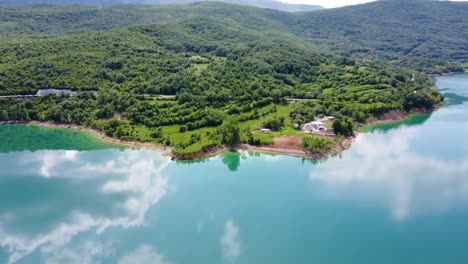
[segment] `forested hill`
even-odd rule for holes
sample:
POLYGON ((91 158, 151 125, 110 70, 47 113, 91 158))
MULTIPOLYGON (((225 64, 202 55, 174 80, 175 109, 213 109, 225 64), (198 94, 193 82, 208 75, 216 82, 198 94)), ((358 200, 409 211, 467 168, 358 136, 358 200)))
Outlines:
MULTIPOLYGON (((125 4, 148 5, 157 5, 180 4, 186 4, 206 1, 208 0, 0 0, 0 5, 30 5, 45 4, 52 5, 56 4, 67 5, 79 5, 102 6, 121 5, 125 4)), ((297 12, 312 11, 322 9, 324 8, 318 5, 296 4, 289 4, 274 0, 217 0, 219 1, 234 4, 245 5, 273 9, 290 12, 297 12)))
MULTIPOLYGON (((379 49, 383 37, 392 32, 385 27, 375 28, 364 35, 368 38, 361 44, 350 41, 340 25, 328 26, 324 14, 338 12, 351 16, 356 7, 306 13, 291 13, 222 3, 209 2, 187 5, 171 5, 155 7, 129 6, 104 7, 60 6, 20 6, 0 8, 0 121, 19 120, 37 120, 90 126, 120 139, 159 143, 174 147, 177 154, 183 155, 218 147, 222 144, 236 144, 242 142, 257 145, 270 145, 275 137, 287 135, 302 138, 306 150, 315 154, 328 150, 331 145, 330 139, 313 137, 300 131, 300 126, 320 116, 334 116, 333 130, 340 138, 352 135, 354 122, 364 122, 382 118, 389 112, 403 113, 414 110, 431 110, 443 99, 438 92, 430 89, 434 83, 431 77, 412 68, 403 67, 389 60, 401 60, 398 51, 379 49), (20 98, 14 95, 34 95, 39 89, 67 89, 79 92, 76 96, 60 95, 20 98), (347 44, 360 45, 367 55, 353 59, 336 55, 333 50, 343 50, 343 55, 347 44), (261 133, 260 128, 269 128, 271 133, 261 133)), ((459 36, 448 30, 445 36, 454 38, 453 45, 457 44, 463 56, 465 42, 458 43, 459 36)), ((412 33, 405 24, 397 37, 412 41, 412 33)), ((436 41, 437 23, 433 23, 434 28, 426 34, 428 41, 436 41)), ((450 63, 463 63, 464 58, 447 54, 450 63)), ((348 29, 370 28, 375 25, 349 24, 348 29)), ((464 23, 466 18, 452 15, 453 24, 464 23)), ((424 62, 433 56, 429 48, 420 58, 424 62)), ((439 20, 444 27, 447 23, 444 18, 439 20)), ((425 64, 419 63, 413 66, 425 68, 425 64)), ((393 18, 382 15, 389 23, 393 18)), ((389 11, 382 10, 373 16, 389 11)))
MULTIPOLYGON (((306 40, 331 48, 336 53, 357 58, 379 59, 398 65, 416 67, 422 70, 433 69, 435 65, 443 65, 449 62, 468 62, 468 2, 409 0, 394 0, 390 1, 379 1, 367 4, 352 6, 309 13, 297 14, 291 19, 283 19, 289 29, 306 40)), ((460 69, 456 66, 453 70, 460 69)))
POLYGON ((131 6, 102 7, 64 6, 25 6, 0 8, 0 42, 20 38, 42 38, 121 28, 133 25, 144 25, 156 23, 165 23, 188 16, 201 16, 216 19, 231 19, 242 22, 246 26, 262 26, 265 31, 280 31, 288 33, 308 42, 316 44, 325 50, 358 60, 374 61, 388 63, 398 66, 405 66, 428 72, 440 72, 444 70, 457 71, 467 67, 468 55, 468 3, 464 2, 405 0, 407 1, 393 0, 395 1, 382 1, 361 5, 303 13, 290 13, 217 3, 201 3, 183 6, 167 6, 153 7, 131 6))

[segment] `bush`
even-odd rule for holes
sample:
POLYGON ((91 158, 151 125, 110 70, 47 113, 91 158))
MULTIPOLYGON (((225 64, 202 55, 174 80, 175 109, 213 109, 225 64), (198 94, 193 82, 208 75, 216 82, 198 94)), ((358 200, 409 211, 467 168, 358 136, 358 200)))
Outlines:
POLYGON ((250 145, 263 146, 267 146, 273 144, 273 137, 271 134, 267 133, 257 133, 255 134, 254 134, 250 142, 249 143, 250 145))
POLYGON ((273 118, 268 120, 264 122, 263 127, 269 129, 273 131, 279 131, 284 125, 284 117, 280 117, 282 118, 273 118))
POLYGON ((350 117, 342 116, 344 117, 336 118, 332 125, 334 132, 337 136, 342 135, 345 137, 352 136, 354 136, 354 126, 353 121, 350 117))
POLYGON ((231 118, 229 118, 222 124, 219 130, 219 131, 222 136, 222 142, 229 145, 234 145, 240 142, 240 130, 237 121, 231 118))
POLYGON ((163 137, 163 133, 161 128, 155 128, 157 129, 152 129, 151 132, 150 136, 153 138, 158 139, 163 137))
POLYGON ((314 154, 319 154, 323 153, 328 150, 332 147, 332 140, 329 139, 324 137, 318 137, 314 136, 312 137, 308 137, 303 139, 303 146, 306 151, 311 153, 314 154))

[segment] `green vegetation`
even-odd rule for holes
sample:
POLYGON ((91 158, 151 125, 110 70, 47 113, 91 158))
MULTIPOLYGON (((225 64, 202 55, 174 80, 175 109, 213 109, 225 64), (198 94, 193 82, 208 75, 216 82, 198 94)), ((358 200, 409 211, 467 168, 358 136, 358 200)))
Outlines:
MULTIPOLYGON (((150 4, 154 5, 183 4, 195 3, 205 1, 211 1, 209 0, 1 0, 0 5, 40 4, 57 4, 80 5, 109 5, 132 4, 141 4, 146 5, 150 4)), ((316 10, 323 9, 323 7, 317 5, 297 4, 290 4, 274 0, 218 0, 221 2, 244 5, 254 6, 263 8, 267 8, 291 12, 311 11, 316 10)))
POLYGON ((237 121, 232 118, 228 118, 220 127, 219 132, 221 134, 222 142, 228 145, 232 146, 240 142, 240 132, 239 127, 237 121))
POLYGON ((314 136, 310 137, 307 137, 303 138, 303 146, 306 151, 314 155, 321 155, 332 147, 333 143, 334 142, 330 139, 325 137, 321 137, 314 136))
POLYGON ((468 22, 468 3, 461 2, 416 0, 393 0, 389 1, 377 1, 367 4, 300 14, 291 19, 285 20, 287 25, 295 34, 308 41, 328 49, 337 54, 360 61, 384 63, 388 65, 403 66, 430 73, 457 72, 468 68, 468 36, 466 29, 468 22))
MULTIPOLYGON (((431 109, 443 99, 438 92, 429 89, 434 81, 428 76, 415 70, 397 66, 391 52, 375 50, 376 60, 334 55, 330 50, 346 55, 345 49, 338 51, 334 46, 312 37, 317 28, 305 26, 325 12, 296 14, 216 3, 204 3, 186 6, 142 7, 134 6, 97 8, 91 7, 49 6, 0 8, 0 51, 0 95, 35 94, 38 89, 68 89, 81 92, 76 96, 55 95, 33 98, 0 98, 0 120, 35 120, 84 125, 98 129, 110 136, 132 141, 150 142, 175 148, 174 153, 181 156, 213 149, 223 144, 234 145, 238 143, 257 145, 271 145, 274 138, 282 135, 308 137, 298 130, 300 125, 323 115, 340 117, 332 126, 338 135, 351 136, 353 123, 379 118, 390 110, 410 111, 415 108, 431 109), (272 132, 262 133, 260 128, 269 128, 272 132), (88 91, 99 91, 96 96, 88 91)), ((305 148, 312 154, 328 146, 324 139, 306 139, 305 148)), ((443 57, 453 64, 464 62, 462 57, 443 57)), ((415 68, 427 69, 425 65, 443 65, 426 61, 415 68)), ((367 37, 379 40, 375 35, 367 37)))
POLYGON ((348 117, 344 116, 338 118, 334 120, 333 125, 332 123, 334 133, 339 136, 340 135, 345 137, 354 136, 354 124, 352 119, 348 117))
POLYGON ((273 131, 280 131, 281 129, 284 125, 285 118, 283 117, 278 118, 274 117, 274 118, 269 119, 263 123, 263 127, 267 129, 269 129, 273 131))

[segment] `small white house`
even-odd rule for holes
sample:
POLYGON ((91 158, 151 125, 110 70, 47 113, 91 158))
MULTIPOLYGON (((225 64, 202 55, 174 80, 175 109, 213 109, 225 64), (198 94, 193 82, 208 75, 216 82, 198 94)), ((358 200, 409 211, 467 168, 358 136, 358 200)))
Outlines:
POLYGON ((310 122, 303 125, 301 129, 303 132, 308 133, 324 132, 327 130, 324 125, 322 121, 312 121, 314 122, 310 122))
POLYGON ((324 126, 323 122, 319 121, 312 121, 314 122, 310 122, 311 126, 316 129, 320 131, 324 131, 327 129, 324 126))

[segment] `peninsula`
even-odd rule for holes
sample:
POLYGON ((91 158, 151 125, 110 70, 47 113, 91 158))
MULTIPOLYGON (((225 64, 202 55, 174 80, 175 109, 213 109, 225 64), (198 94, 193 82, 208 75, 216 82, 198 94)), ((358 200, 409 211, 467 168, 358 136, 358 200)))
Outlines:
POLYGON ((292 13, 212 2, 172 6, 46 6, 1 7, 0 37, 0 122, 17 121, 71 127, 89 128, 114 141, 132 145, 153 146, 170 151, 174 158, 183 159, 199 158, 225 148, 246 149, 312 157, 322 157, 346 148, 350 143, 358 124, 368 124, 379 120, 400 119, 414 111, 431 111, 444 100, 435 88, 431 75, 467 70, 464 41, 457 31, 466 25, 466 3, 419 1, 380 1, 370 4, 304 13, 292 13), (408 22, 398 25, 397 34, 386 26, 395 19, 408 22), (427 31, 422 44, 421 32, 426 28, 441 29, 437 35, 427 31), (408 11, 415 18, 431 16, 425 23, 408 18, 408 11), (332 27, 329 18, 340 18, 341 25, 332 27), (442 51, 437 48, 441 41, 451 42, 442 51), (54 91, 36 97, 39 91, 54 91), (27 14, 31 20, 17 20, 27 14), (357 12, 361 20, 354 19, 357 12))

